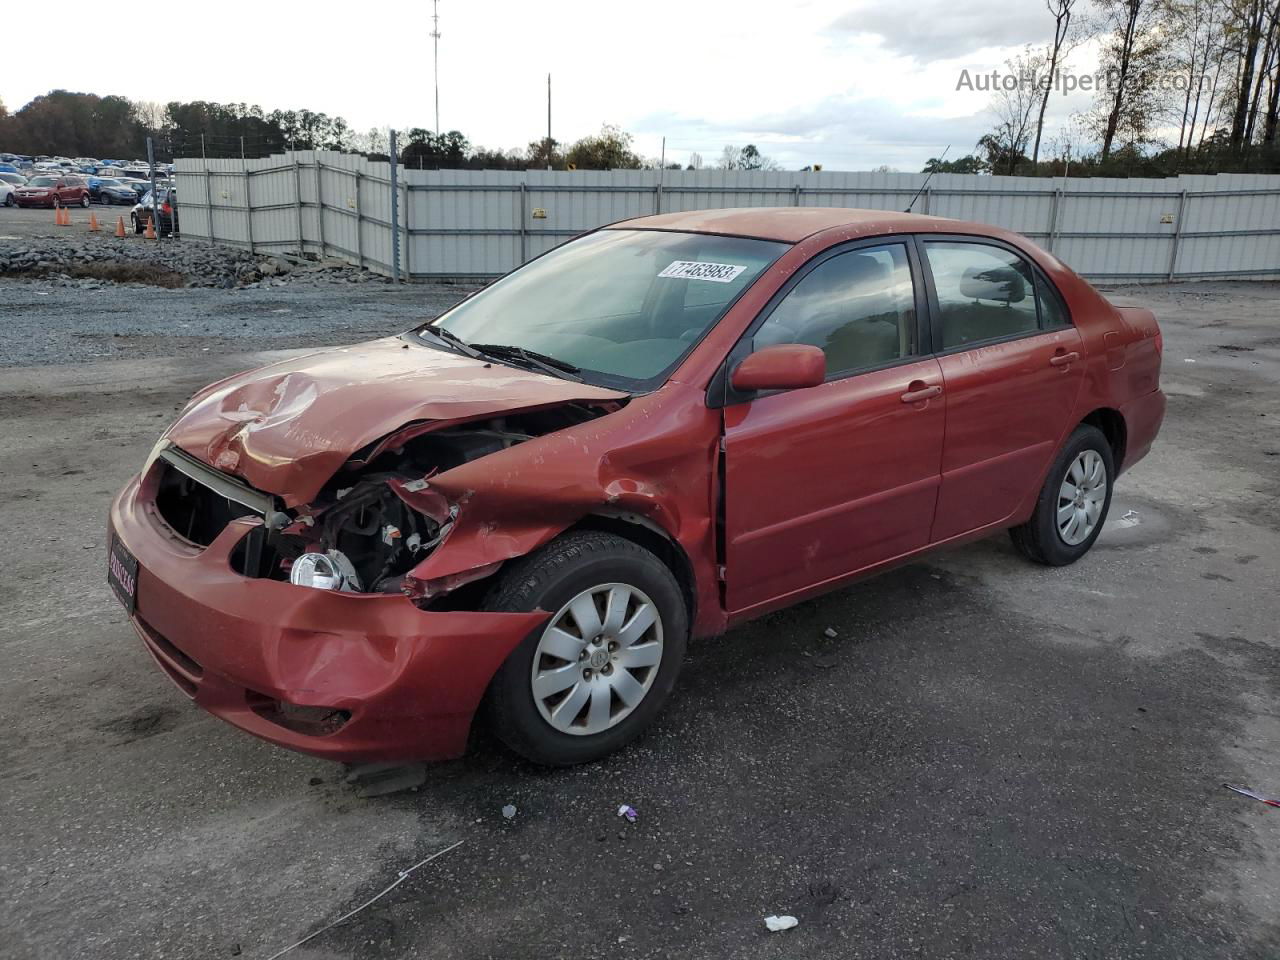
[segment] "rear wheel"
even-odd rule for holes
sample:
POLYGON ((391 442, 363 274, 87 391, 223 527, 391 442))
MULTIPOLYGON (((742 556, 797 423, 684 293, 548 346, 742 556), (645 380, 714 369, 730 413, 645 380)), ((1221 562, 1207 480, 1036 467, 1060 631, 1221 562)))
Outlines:
POLYGON ((1090 549, 1101 531, 1109 509, 1115 473, 1113 453, 1105 435, 1095 427, 1082 423, 1073 432, 1051 467, 1031 518, 1026 524, 1011 529, 1010 534, 1015 546, 1031 560, 1049 565, 1059 566, 1073 563, 1090 549))
POLYGON ((82 208, 88 208, 92 200, 87 192, 81 195, 81 202, 80 204, 82 208))
POLYGON ((657 557, 628 540, 598 531, 567 534, 509 568, 485 604, 487 610, 528 611, 538 609, 553 611, 548 621, 520 644, 495 675, 486 698, 495 734, 514 751, 537 763, 560 766, 592 761, 615 751, 637 736, 656 716, 674 686, 684 654, 689 627, 687 607, 674 575, 657 557))
POLYGON ((130 216, 134 231, 135 234, 143 234, 144 226, 141 220, 136 214, 131 212, 130 216))

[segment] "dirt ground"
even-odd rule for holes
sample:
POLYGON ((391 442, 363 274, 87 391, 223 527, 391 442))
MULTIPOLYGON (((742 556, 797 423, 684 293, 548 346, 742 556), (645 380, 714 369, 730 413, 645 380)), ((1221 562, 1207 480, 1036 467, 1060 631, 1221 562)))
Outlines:
MULTIPOLYGON (((670 707, 647 737, 618 756, 588 767, 550 772, 529 767, 486 740, 467 759, 432 767, 418 791, 362 800, 336 766, 269 747, 199 711, 153 666, 104 583, 107 501, 142 461, 164 423, 198 385, 272 357, 263 350, 397 330, 423 311, 411 292, 369 321, 315 329, 292 321, 267 337, 231 336, 208 319, 245 292, 155 292, 142 314, 193 325, 198 341, 150 320, 65 364, 56 350, 17 364, 0 353, 0 526, 8 583, 0 593, 0 770, 0 956, 18 958, 249 958, 263 960, 383 890, 406 866, 459 839, 463 845, 416 873, 369 909, 290 954, 289 958, 516 958, 1275 957, 1280 955, 1280 812, 1223 789, 1224 781, 1280 794, 1280 597, 1280 286, 1220 283, 1111 290, 1115 301, 1153 306, 1164 326, 1168 419, 1156 450, 1119 482, 1108 526, 1093 553, 1072 568, 1052 570, 1023 563, 1002 536, 941 555, 695 645, 670 707), (762 918, 793 913, 797 929, 768 934, 762 918), (614 815, 622 802, 640 811, 635 825, 614 815)), ((0 283, 0 316, 71 343, 81 313, 0 283)), ((356 317, 375 292, 325 304, 328 312, 356 317)))

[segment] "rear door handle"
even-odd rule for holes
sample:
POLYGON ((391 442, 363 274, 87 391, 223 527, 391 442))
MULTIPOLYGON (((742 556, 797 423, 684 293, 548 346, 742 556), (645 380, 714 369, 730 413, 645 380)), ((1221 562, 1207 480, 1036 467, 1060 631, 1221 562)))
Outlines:
POLYGON ((925 401, 941 395, 944 389, 939 385, 926 386, 922 381, 913 381, 909 386, 907 391, 901 395, 901 401, 908 404, 925 401))
POLYGON ((1064 366, 1079 360, 1080 356, 1078 352, 1070 352, 1066 353, 1060 353, 1056 354, 1050 358, 1050 364, 1054 366, 1064 366))

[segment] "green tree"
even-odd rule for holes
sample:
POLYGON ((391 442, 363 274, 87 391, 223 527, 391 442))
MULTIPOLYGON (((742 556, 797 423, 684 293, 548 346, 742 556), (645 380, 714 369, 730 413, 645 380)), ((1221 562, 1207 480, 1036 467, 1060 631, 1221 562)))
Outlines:
POLYGON ((573 144, 565 155, 565 161, 579 169, 607 170, 612 169, 641 169, 645 162, 630 149, 634 137, 614 125, 604 125, 599 134, 582 138, 573 144))

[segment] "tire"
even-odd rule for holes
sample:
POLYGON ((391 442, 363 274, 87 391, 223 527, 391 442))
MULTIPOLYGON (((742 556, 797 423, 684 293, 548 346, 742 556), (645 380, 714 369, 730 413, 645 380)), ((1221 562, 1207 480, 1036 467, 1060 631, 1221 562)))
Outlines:
POLYGON ((486 611, 552 610, 552 618, 532 633, 513 651, 493 678, 486 696, 487 716, 496 735, 514 752, 540 765, 565 766, 593 761, 616 751, 636 737, 656 716, 674 687, 684 655, 689 631, 689 614, 682 591, 670 569, 649 551, 614 534, 590 531, 562 535, 535 553, 509 566, 484 603, 486 611), (579 639, 584 633, 575 610, 586 595, 603 634, 600 644, 579 639), (617 625, 608 626, 609 602, 626 595, 617 625), (535 677, 543 679, 543 689, 565 683, 558 691, 540 698, 535 692, 535 677), (639 629, 649 612, 657 613, 652 625, 639 629), (547 644, 570 657, 547 652, 547 644), (628 650, 635 665, 625 665, 628 650))
POLYGON ((135 214, 131 213, 130 216, 135 234, 142 234, 145 228, 144 225, 139 218, 135 214))
POLYGON ((1096 427, 1082 423, 1076 428, 1060 451, 1049 471, 1032 516, 1027 523, 1010 530, 1010 536, 1016 548, 1032 561, 1052 566, 1064 566, 1073 563, 1090 550, 1104 526, 1110 506, 1115 476, 1114 456, 1106 436, 1096 427), (1067 499, 1068 483, 1077 489, 1074 502, 1067 499), (1092 464, 1097 464, 1103 472, 1099 479, 1093 471, 1092 464), (1076 516, 1076 525, 1072 526, 1072 516, 1076 516))
POLYGON ((7 207, 14 207, 16 202, 12 193, 6 196, 4 204, 7 207))
POLYGON ((91 198, 87 192, 82 195, 80 204, 82 208, 89 208, 91 202, 91 198))
POLYGON ((59 198, 55 195, 52 200, 52 206, 55 210, 61 206, 59 198))

